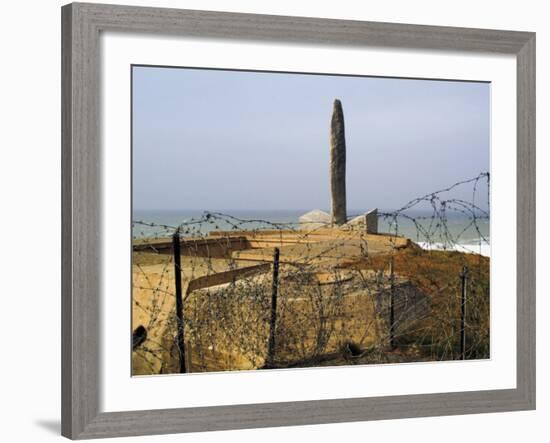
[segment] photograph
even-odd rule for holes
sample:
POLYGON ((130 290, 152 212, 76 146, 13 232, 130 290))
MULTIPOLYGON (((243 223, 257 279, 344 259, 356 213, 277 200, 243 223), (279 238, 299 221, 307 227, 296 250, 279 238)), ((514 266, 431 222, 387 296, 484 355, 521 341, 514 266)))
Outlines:
POLYGON ((550 355, 541 350, 550 334, 544 272, 550 236, 535 234, 550 220, 544 200, 550 184, 544 161, 550 159, 549 100, 550 56, 550 21, 543 2, 462 2, 451 9, 432 0, 379 2, 206 0, 56 1, 4 2, 2 119, 3 275, 3 337, 18 341, 4 356, 2 370, 3 442, 17 443, 124 438, 123 443, 336 443, 347 439, 415 443, 539 442, 548 440, 550 411, 550 355))
POLYGON ((491 359, 490 253, 491 82, 318 73, 259 71, 169 66, 131 65, 132 210, 131 215, 131 316, 132 376, 144 376, 228 371, 279 370, 359 365, 434 364, 456 360, 491 359))

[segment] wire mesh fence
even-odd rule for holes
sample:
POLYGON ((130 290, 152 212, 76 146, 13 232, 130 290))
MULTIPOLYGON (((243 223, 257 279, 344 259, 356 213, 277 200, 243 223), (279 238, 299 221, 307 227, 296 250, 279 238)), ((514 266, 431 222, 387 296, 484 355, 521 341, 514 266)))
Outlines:
POLYGON ((378 212, 381 229, 372 233, 361 215, 351 216, 347 224, 282 222, 210 212, 186 219, 175 225, 146 220, 133 220, 132 285, 133 373, 137 375, 232 370, 489 358, 489 258, 481 254, 489 245, 489 173, 483 174, 413 200, 397 210, 378 212), (471 199, 452 198, 454 191, 471 189, 471 199))

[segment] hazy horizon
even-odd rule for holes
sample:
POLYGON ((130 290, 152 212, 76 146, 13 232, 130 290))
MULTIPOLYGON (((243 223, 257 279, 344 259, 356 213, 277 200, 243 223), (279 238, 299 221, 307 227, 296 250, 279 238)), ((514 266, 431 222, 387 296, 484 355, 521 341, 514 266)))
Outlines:
MULTIPOLYGON (((171 68, 133 67, 133 207, 135 211, 162 210, 220 210, 251 211, 328 209, 330 205, 329 167, 329 126, 333 100, 338 97, 342 101, 346 128, 348 213, 369 208, 396 209, 413 199, 490 170, 490 85, 486 83, 232 71, 171 68)), ((471 201, 472 189, 468 187, 452 193, 452 197, 471 201)), ((480 189, 479 206, 486 208, 486 190, 480 189)))

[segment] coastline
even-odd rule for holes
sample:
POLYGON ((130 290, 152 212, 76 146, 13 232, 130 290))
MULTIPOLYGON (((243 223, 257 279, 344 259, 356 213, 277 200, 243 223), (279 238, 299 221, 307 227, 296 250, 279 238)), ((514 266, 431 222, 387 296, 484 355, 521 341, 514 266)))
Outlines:
POLYGON ((472 243, 456 244, 452 247, 445 246, 444 244, 440 243, 414 242, 424 250, 451 250, 463 253, 474 254, 478 254, 490 258, 491 244, 486 242, 480 243, 472 243))

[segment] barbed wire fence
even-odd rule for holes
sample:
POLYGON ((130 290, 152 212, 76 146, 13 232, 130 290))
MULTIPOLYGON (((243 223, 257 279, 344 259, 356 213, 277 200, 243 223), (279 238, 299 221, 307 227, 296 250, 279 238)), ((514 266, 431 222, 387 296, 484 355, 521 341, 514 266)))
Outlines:
POLYGON ((482 248, 489 245, 489 173, 482 173, 473 178, 412 200, 397 210, 379 212, 381 234, 368 233, 363 225, 346 225, 336 228, 322 223, 306 228, 297 222, 279 222, 208 211, 175 225, 140 220, 133 220, 132 294, 133 374, 140 375, 229 370, 489 358, 490 311, 489 258, 480 254, 482 248), (453 192, 471 187, 471 200, 453 198, 453 192), (463 240, 474 233, 477 242, 463 240), (481 189, 485 187, 487 192, 482 203, 481 189))

